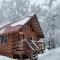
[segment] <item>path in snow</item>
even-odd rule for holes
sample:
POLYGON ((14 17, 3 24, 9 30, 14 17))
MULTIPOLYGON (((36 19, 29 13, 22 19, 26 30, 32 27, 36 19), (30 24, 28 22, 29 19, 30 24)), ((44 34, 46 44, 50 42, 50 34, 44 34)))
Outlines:
POLYGON ((60 47, 58 48, 57 48, 49 50, 45 50, 45 53, 43 54, 39 54, 38 56, 38 60, 60 60, 60 47))

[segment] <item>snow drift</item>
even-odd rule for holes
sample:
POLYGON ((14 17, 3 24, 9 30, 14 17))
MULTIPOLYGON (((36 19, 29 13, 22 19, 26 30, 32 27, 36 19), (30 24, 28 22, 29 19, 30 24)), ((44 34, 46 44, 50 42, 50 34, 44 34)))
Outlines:
POLYGON ((38 60, 60 60, 60 47, 54 49, 48 50, 46 48, 45 53, 41 54, 38 55, 38 60))
POLYGON ((0 60, 15 60, 17 59, 13 59, 5 56, 0 55, 0 60))

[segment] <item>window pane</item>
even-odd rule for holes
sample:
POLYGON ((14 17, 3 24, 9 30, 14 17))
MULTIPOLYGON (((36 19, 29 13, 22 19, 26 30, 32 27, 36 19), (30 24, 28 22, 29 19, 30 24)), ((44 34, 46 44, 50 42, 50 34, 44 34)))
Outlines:
POLYGON ((0 38, 0 42, 1 44, 2 37, 1 35, 0 38))
POLYGON ((4 36, 0 36, 2 37, 1 43, 3 44, 4 36))
POLYGON ((2 44, 7 43, 8 37, 8 35, 3 35, 1 36, 0 37, 0 43, 2 44))
POLYGON ((8 37, 8 35, 4 35, 4 43, 7 43, 8 37))

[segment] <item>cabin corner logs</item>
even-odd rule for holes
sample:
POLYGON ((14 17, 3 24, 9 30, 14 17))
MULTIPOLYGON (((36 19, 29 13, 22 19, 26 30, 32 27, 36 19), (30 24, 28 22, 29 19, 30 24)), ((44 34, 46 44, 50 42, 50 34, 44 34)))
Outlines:
POLYGON ((31 59, 37 55, 37 54, 42 52, 42 54, 45 48, 45 45, 43 41, 41 39, 45 38, 44 37, 44 35, 42 31, 37 18, 36 15, 32 15, 34 16, 30 16, 25 18, 21 20, 19 20, 17 21, 6 25, 1 28, 0 29, 0 55, 3 55, 14 58, 18 58, 19 59, 24 57, 25 58, 31 58, 31 59))

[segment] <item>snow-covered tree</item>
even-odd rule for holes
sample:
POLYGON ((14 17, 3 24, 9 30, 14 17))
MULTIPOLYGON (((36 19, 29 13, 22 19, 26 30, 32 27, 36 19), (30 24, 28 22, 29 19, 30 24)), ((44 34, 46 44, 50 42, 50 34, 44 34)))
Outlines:
POLYGON ((58 16, 57 15, 54 10, 53 8, 52 10, 53 6, 53 2, 55 2, 55 0, 50 0, 47 6, 49 7, 49 10, 46 16, 46 19, 45 20, 47 25, 46 34, 47 36, 45 37, 49 40, 48 41, 54 40, 52 41, 55 42, 55 32, 57 28, 55 20, 57 19, 54 19, 58 16))
POLYGON ((2 20, 7 23, 7 22, 9 23, 12 22, 20 18, 28 16, 30 14, 30 1, 29 0, 3 0, 2 7, 0 10, 1 11, 0 14, 1 16, 0 16, 1 17, 0 20, 2 20), (8 21, 6 22, 6 21, 8 21))
POLYGON ((35 4, 31 5, 31 14, 36 14, 38 18, 38 20, 41 20, 42 18, 42 9, 40 5, 39 4, 37 5, 34 3, 35 4))

